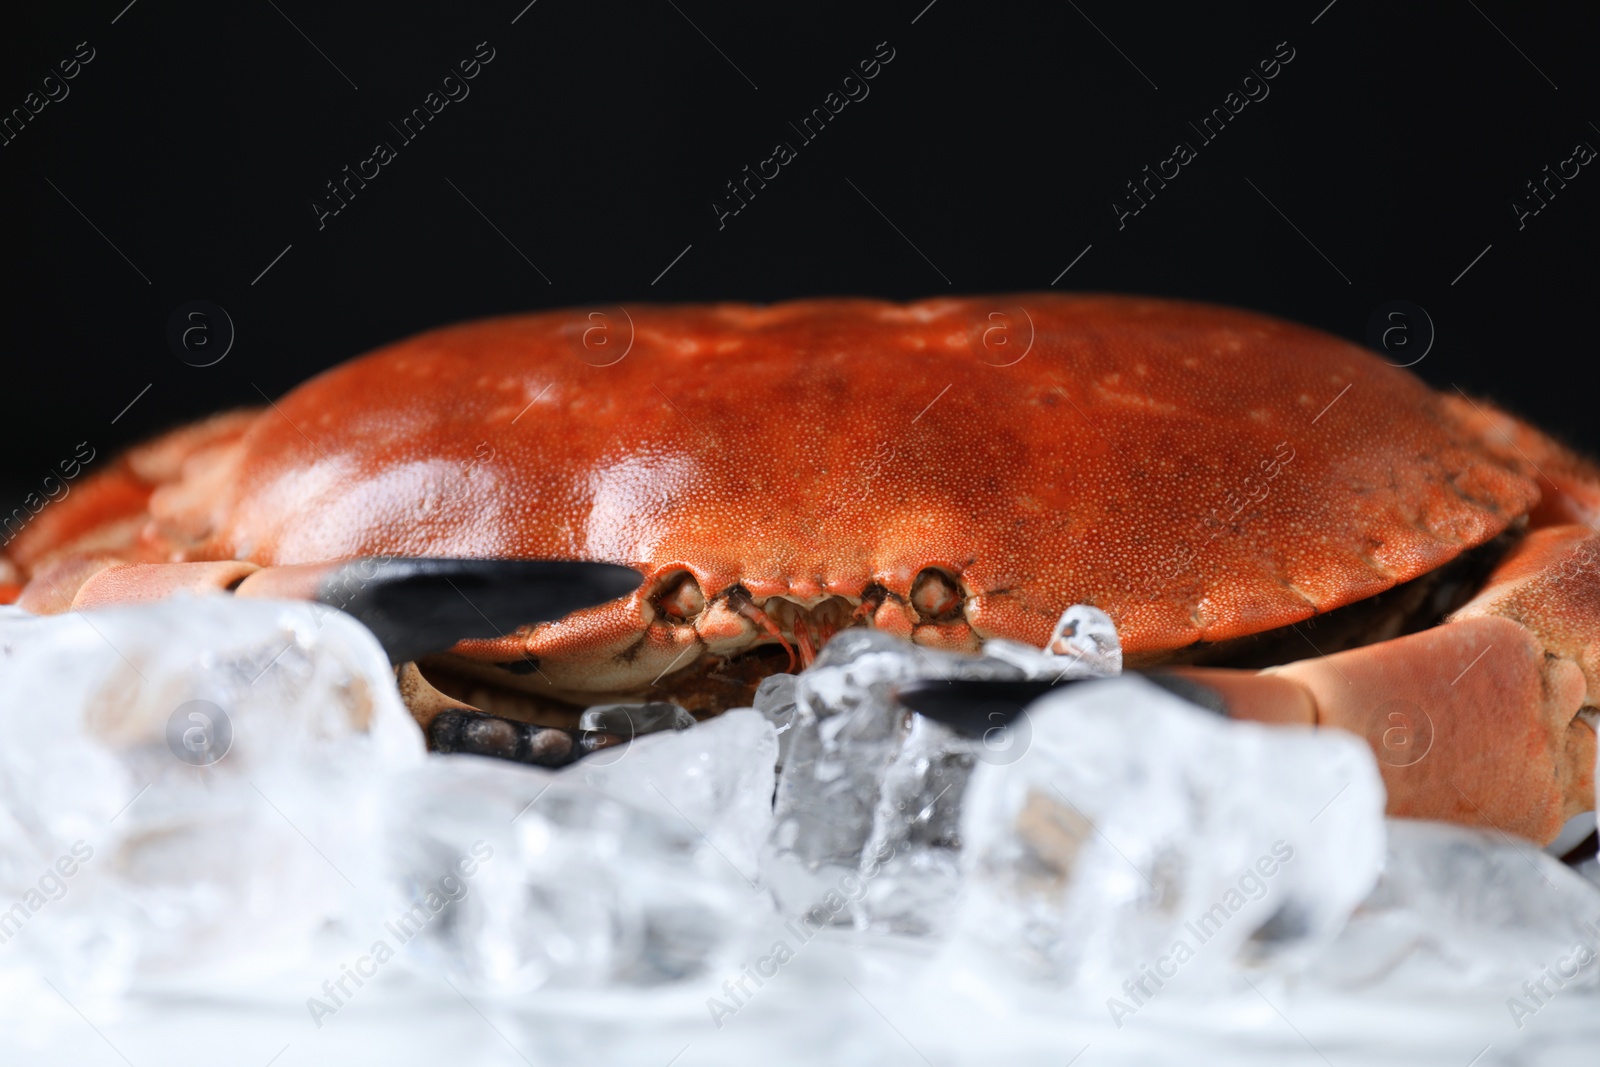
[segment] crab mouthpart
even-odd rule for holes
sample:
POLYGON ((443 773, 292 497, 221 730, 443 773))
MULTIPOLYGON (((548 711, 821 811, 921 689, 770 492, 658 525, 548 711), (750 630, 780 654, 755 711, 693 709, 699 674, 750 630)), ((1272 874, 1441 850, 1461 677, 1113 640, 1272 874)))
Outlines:
POLYGON ((781 645, 790 656, 790 672, 795 671, 798 652, 798 666, 802 669, 811 666, 820 650, 836 632, 849 627, 867 625, 858 607, 864 601, 836 594, 808 600, 780 595, 768 597, 758 602, 739 586, 729 596, 730 603, 739 614, 755 623, 758 628, 781 645))
MULTIPOLYGON (((788 656, 790 672, 810 666, 829 639, 838 631, 853 626, 869 626, 871 614, 881 604, 885 594, 876 584, 857 596, 826 594, 811 596, 780 594, 757 597, 743 584, 734 584, 709 598, 694 575, 686 570, 671 570, 659 576, 646 599, 650 609, 647 618, 678 627, 691 627, 721 655, 736 655, 759 646, 777 643, 788 656), (726 623, 741 619, 740 628, 729 630, 726 623)), ((934 582, 925 598, 939 603, 939 610, 947 610, 950 588, 947 583, 934 582)))

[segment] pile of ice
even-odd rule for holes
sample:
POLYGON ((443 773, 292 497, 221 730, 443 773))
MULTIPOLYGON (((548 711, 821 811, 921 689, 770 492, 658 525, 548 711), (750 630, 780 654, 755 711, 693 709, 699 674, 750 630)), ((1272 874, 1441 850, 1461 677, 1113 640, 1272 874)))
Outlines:
POLYGON ((375 640, 350 618, 312 605, 209 598, 42 619, 0 611, 0 981, 41 974, 64 989, 217 992, 273 974, 320 1027, 368 986, 439 973, 463 989, 514 998, 540 989, 699 988, 766 954, 772 930, 920 944, 940 968, 1124 1019, 1153 999, 1203 1001, 1264 977, 1350 991, 1404 980, 1434 989, 1530 979, 1558 967, 1566 989, 1592 987, 1600 892, 1537 850, 1490 834, 1383 819, 1383 788, 1370 750, 1350 735, 1226 721, 1137 677, 1118 677, 1121 659, 1108 619, 1091 609, 1073 609, 1047 651, 993 641, 981 657, 929 651, 866 629, 840 633, 805 674, 768 679, 750 709, 642 737, 556 772, 466 756, 427 757, 375 640), (1077 679, 974 739, 899 706, 895 688, 920 679, 1077 679))
POLYGON ((0 968, 25 968, 85 992, 242 987, 274 974, 312 998, 313 1014, 336 1012, 393 959, 444 971, 475 988, 518 993, 544 985, 653 984, 700 973, 733 943, 755 910, 758 849, 769 823, 777 744, 771 726, 752 710, 731 713, 692 731, 650 735, 559 774, 472 756, 426 757, 421 735, 399 698, 387 660, 371 634, 348 616, 315 605, 214 597, 47 618, 0 612, 0 860, 0 968))

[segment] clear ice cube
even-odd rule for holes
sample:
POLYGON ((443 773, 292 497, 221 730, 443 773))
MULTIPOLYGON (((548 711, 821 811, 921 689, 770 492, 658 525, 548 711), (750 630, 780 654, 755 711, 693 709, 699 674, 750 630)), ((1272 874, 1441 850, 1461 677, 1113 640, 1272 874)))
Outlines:
POLYGON ((575 777, 613 797, 653 813, 669 822, 679 822, 702 836, 742 878, 753 885, 758 879, 760 849, 771 829, 777 740, 771 723, 752 709, 733 709, 685 731, 650 734, 626 745, 602 750, 563 770, 566 777, 575 777))
POLYGON ((962 839, 960 825, 962 802, 972 770, 984 752, 983 742, 958 736, 947 726, 918 714, 913 716, 899 751, 886 769, 860 872, 866 888, 858 909, 858 922, 878 931, 919 935, 942 932, 960 887, 962 839))
POLYGON ((783 911, 886 932, 925 934, 941 929, 961 883, 959 815, 968 777, 976 761, 1008 761, 1026 729, 997 729, 976 741, 904 709, 892 697, 896 686, 919 679, 1008 681, 1081 678, 1120 668, 1120 648, 1108 618, 1096 609, 1075 605, 1056 629, 1075 641, 1056 655, 1014 642, 990 641, 980 657, 926 649, 877 630, 847 630, 832 639, 810 669, 791 683, 773 683, 766 697, 769 717, 783 715, 791 684, 794 704, 776 800, 774 829, 763 868, 783 911))
MULTIPOLYGON (((593 988, 609 985, 651 985, 692 977, 718 965, 765 905, 764 899, 709 841, 683 817, 643 809, 585 782, 575 767, 556 772, 472 756, 437 757, 392 783, 390 837, 394 876, 405 889, 405 898, 376 934, 415 948, 418 963, 453 973, 477 989, 510 995, 548 986, 593 988)), ((659 735, 662 742, 686 739, 702 732, 659 735)), ((635 772, 650 765, 639 754, 635 772)))
POLYGON ((787 758, 788 750, 793 738, 796 709, 796 675, 780 673, 765 677, 759 685, 753 699, 753 706, 774 726, 778 741, 777 766, 780 772, 787 758))
POLYGON ((1350 734, 1231 722, 1176 698, 1140 678, 1118 678, 1075 686, 1030 705, 1031 740, 1026 752, 1008 764, 978 764, 965 799, 962 823, 966 880, 956 940, 980 957, 1049 983, 1076 984, 1091 997, 1134 998, 1160 988, 1149 968, 1202 992, 1219 978, 1257 968, 1291 969, 1303 965, 1335 936, 1351 911, 1373 886, 1382 860, 1384 791, 1369 748, 1350 734))
POLYGON ((137 979, 256 976, 299 958, 322 927, 383 893, 374 846, 381 814, 371 796, 380 776, 423 759, 421 734, 398 697, 388 661, 372 635, 349 616, 312 604, 204 596, 47 618, 9 610, 0 615, 0 784, 0 900, 23 900, 23 911, 13 910, 15 948, 73 984, 114 991, 137 979), (33 908, 42 877, 59 896, 47 891, 33 908))
POLYGON ((1370 988, 1410 992, 1506 985, 1526 1009, 1562 990, 1600 988, 1600 889, 1528 841, 1498 832, 1418 820, 1390 819, 1387 854, 1379 884, 1315 968, 1316 978, 1345 989, 1370 988), (1523 981, 1534 985, 1532 993, 1521 988, 1523 981))

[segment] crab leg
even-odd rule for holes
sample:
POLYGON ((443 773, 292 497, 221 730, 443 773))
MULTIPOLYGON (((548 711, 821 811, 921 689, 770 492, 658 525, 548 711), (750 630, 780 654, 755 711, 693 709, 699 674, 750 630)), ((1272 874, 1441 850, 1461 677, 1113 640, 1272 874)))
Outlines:
POLYGON ((239 561, 177 563, 112 563, 89 574, 77 588, 70 602, 72 609, 84 610, 131 602, 163 599, 177 593, 201 594, 227 591, 261 569, 256 564, 239 561))
POLYGON ((1186 667, 1174 670, 1219 692, 1233 717, 1344 728, 1365 737, 1374 749, 1389 795, 1389 814, 1497 827, 1544 843, 1554 838, 1567 818, 1595 809, 1596 705, 1600 703, 1600 535, 1584 526, 1564 525, 1534 531, 1503 561, 1481 593, 1440 627, 1370 646, 1253 673, 1186 667))

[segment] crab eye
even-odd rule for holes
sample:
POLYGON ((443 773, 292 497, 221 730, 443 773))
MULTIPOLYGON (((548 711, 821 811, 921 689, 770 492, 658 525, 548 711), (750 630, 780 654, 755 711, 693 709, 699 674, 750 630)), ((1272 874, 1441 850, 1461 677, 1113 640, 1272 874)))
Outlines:
POLYGON ((698 615, 705 608, 705 597, 696 579, 687 572, 680 572, 666 578, 654 601, 657 610, 668 619, 674 622, 684 622, 698 615))
POLYGON ((913 585, 911 593, 911 603, 923 621, 950 621, 959 616, 962 608, 962 596, 955 578, 946 572, 935 568, 928 568, 919 573, 913 585))

